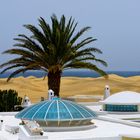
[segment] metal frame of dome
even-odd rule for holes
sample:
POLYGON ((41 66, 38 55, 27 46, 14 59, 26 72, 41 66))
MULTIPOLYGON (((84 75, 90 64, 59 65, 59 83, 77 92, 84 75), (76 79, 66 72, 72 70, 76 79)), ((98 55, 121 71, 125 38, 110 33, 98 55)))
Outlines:
POLYGON ((26 108, 15 115, 16 118, 19 118, 23 120, 41 121, 60 121, 58 122, 65 121, 71 121, 82 120, 90 120, 97 117, 96 113, 91 110, 88 108, 84 106, 71 101, 59 99, 60 98, 57 98, 50 101, 49 100, 43 101, 39 103, 33 105, 27 108, 26 108))

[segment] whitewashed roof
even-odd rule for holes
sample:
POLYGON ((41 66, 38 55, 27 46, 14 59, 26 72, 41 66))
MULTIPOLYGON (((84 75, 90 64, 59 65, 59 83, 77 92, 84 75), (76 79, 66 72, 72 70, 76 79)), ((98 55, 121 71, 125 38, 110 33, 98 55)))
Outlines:
POLYGON ((124 92, 119 92, 112 95, 105 99, 106 100, 101 101, 101 103, 106 104, 120 104, 122 105, 125 104, 123 105, 127 104, 131 105, 132 104, 137 105, 135 104, 140 104, 140 93, 135 92, 131 91, 122 91, 124 92))
MULTIPOLYGON (((97 127, 92 129, 88 129, 83 131, 77 131, 59 132, 46 132, 48 137, 48 140, 88 140, 86 139, 90 140, 94 139, 97 140, 101 139, 112 140, 113 138, 116 139, 116 137, 123 134, 128 135, 133 135, 133 137, 137 136, 138 133, 139 135, 140 129, 139 127, 133 127, 131 126, 118 123, 115 123, 107 121, 99 120, 96 119, 92 121, 97 125, 97 127)), ((4 125, 17 126, 18 126, 21 121, 18 119, 14 118, 14 116, 8 116, 8 113, 5 117, 5 115, 0 118, 4 120, 4 125)), ((18 140, 18 134, 14 134, 14 135, 8 132, 3 128, 0 132, 0 140, 18 140)), ((113 114, 112 117, 114 117, 113 114)), ((138 115, 137 119, 139 117, 138 115)), ((1 112, 0 114, 1 116, 1 112)))

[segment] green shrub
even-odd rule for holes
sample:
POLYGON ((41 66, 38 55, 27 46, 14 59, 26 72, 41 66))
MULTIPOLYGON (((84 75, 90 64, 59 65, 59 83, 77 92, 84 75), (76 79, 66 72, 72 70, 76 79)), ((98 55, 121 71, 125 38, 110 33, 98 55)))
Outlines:
POLYGON ((18 93, 14 90, 10 90, 12 89, 8 90, 0 90, 0 110, 1 112, 14 111, 14 106, 17 105, 21 105, 22 99, 21 97, 18 97, 18 93))

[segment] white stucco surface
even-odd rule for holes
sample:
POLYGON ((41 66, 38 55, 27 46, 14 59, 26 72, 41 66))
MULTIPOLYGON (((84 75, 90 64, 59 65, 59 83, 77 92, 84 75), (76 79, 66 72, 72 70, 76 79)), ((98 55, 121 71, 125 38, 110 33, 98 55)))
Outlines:
MULTIPOLYGON (((119 135, 124 135, 122 134, 128 135, 139 136, 140 128, 140 127, 136 127, 122 124, 118 123, 108 122, 110 121, 97 120, 93 120, 96 126, 96 128, 94 128, 82 131, 61 132, 46 132, 47 135, 49 140, 90 140, 94 138, 97 138, 94 140, 118 140, 119 135), (106 139, 103 139, 104 138, 106 139)), ((14 116, 8 116, 8 114, 5 115, 7 116, 1 116, 0 119, 3 119, 4 121, 3 128, 1 132, 0 130, 0 140, 18 140, 18 134, 12 134, 6 131, 5 130, 4 126, 7 125, 14 126, 18 126, 20 122, 20 120, 14 118, 14 116)), ((121 119, 122 118, 126 115, 124 114, 120 115, 116 114, 107 114, 103 115, 100 116, 103 116, 108 117, 121 119)), ((102 107, 100 106, 88 106, 92 109, 98 111, 102 107)), ((134 114, 135 117, 140 117, 140 114, 134 114)), ((133 115, 129 116, 129 114, 127 114, 126 117, 133 117, 133 115)))
POLYGON ((104 104, 119 104, 123 105, 128 104, 129 105, 134 104, 135 105, 140 104, 140 93, 129 91, 122 91, 124 92, 119 92, 112 95, 105 99, 106 100, 100 101, 100 102, 104 104))

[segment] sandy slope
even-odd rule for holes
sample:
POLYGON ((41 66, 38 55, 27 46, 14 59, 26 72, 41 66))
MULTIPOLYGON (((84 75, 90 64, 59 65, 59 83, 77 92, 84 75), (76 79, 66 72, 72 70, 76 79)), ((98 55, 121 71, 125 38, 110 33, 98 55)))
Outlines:
MULTIPOLYGON (((113 75, 109 75, 109 79, 104 79, 103 77, 95 78, 87 78, 67 77, 63 77, 61 81, 61 91, 60 93, 61 97, 65 97, 75 95, 103 95, 104 90, 104 86, 107 84, 110 85, 111 89, 111 93, 114 93, 120 91, 128 90, 140 92, 140 76, 136 76, 127 78, 122 77, 112 74, 113 75)), ((41 96, 47 98, 47 89, 48 91, 47 82, 47 77, 44 81, 42 78, 29 77, 27 78, 20 77, 12 79, 10 82, 8 82, 7 84, 6 79, 0 79, 0 89, 13 89, 17 90, 20 96, 23 97, 24 95, 28 95, 31 98, 32 102, 36 102, 39 101, 41 96)))

